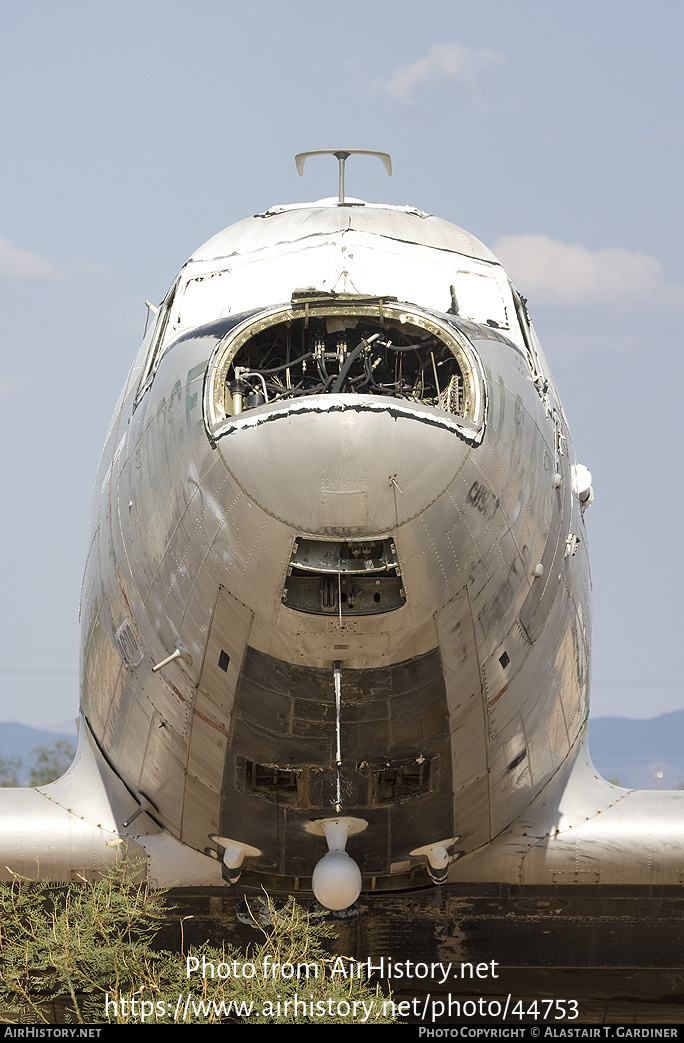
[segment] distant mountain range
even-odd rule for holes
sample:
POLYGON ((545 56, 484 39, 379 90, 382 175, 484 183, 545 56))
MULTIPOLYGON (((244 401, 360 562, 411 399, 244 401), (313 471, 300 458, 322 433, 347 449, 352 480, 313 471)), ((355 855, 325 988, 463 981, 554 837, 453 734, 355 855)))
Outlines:
MULTIPOLYGON (((589 719, 589 742, 592 758, 597 769, 603 776, 628 788, 655 789, 673 789, 684 785, 684 709, 647 720, 638 720, 614 717, 589 719)), ((33 728, 13 722, 0 723, 0 756, 18 756, 27 762, 34 747, 52 744, 59 739, 67 739, 75 743, 74 733, 57 733, 33 728)))
POLYGON ((59 740, 68 740, 76 747, 76 737, 74 733, 48 731, 34 728, 14 722, 0 723, 0 755, 7 756, 18 756, 24 761, 28 760, 33 749, 38 746, 50 746, 59 740))
POLYGON ((614 717, 589 719, 589 747, 594 764, 603 776, 629 788, 652 789, 674 789, 684 785, 684 709, 649 719, 641 720, 614 717), (661 771, 662 777, 656 777, 661 771))

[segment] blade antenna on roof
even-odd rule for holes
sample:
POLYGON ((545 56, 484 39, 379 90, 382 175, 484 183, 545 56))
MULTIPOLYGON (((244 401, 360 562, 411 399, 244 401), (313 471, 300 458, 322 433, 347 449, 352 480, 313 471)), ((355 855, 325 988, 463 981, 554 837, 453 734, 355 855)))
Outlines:
POLYGON ((391 158, 388 153, 373 150, 361 149, 321 149, 300 153, 295 156, 295 161, 299 175, 303 176, 304 163, 307 158, 318 155, 332 155, 339 160, 339 204, 345 206, 344 177, 346 160, 352 155, 369 155, 378 157, 382 161, 389 177, 392 173, 391 158))

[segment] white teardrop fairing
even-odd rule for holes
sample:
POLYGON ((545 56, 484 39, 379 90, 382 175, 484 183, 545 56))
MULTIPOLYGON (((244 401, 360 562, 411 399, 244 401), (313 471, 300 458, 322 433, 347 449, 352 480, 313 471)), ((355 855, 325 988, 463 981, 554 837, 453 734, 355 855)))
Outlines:
POLYGON ((339 911, 349 908, 358 899, 362 886, 362 877, 359 867, 346 851, 331 850, 315 865, 312 876, 312 890, 319 903, 330 910, 339 911))

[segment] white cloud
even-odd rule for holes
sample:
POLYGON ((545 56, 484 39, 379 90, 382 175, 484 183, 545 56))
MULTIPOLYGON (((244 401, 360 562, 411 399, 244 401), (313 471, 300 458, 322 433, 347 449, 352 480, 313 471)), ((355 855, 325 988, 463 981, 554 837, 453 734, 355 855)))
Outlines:
POLYGON ((617 247, 612 247, 593 252, 581 245, 564 243, 544 235, 504 236, 494 244, 493 251, 507 270, 516 286, 536 304, 588 304, 624 300, 643 301, 647 298, 681 296, 681 287, 666 283, 660 263, 651 256, 617 247))
POLYGON ((0 278, 38 279, 55 278, 58 274, 57 270, 48 262, 29 251, 18 248, 12 245, 7 239, 0 237, 0 278))
POLYGON ((481 82, 485 76, 504 64, 503 56, 495 51, 470 48, 451 42, 433 45, 426 56, 411 64, 397 68, 388 80, 375 79, 373 86, 376 91, 407 107, 413 106, 421 89, 427 85, 437 85, 447 87, 461 95, 468 101, 482 101, 481 82))

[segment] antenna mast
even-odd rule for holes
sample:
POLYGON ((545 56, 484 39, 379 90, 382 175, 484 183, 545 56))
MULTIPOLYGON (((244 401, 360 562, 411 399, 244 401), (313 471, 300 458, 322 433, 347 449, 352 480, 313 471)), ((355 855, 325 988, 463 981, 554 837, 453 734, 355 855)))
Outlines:
POLYGON ((389 177, 392 173, 391 158, 388 153, 373 150, 361 149, 321 149, 296 154, 295 161, 299 175, 303 176, 305 160, 311 156, 324 155, 331 155, 338 159, 339 167, 339 205, 345 205, 344 178, 346 160, 352 155, 368 155, 378 157, 383 163, 389 177))

